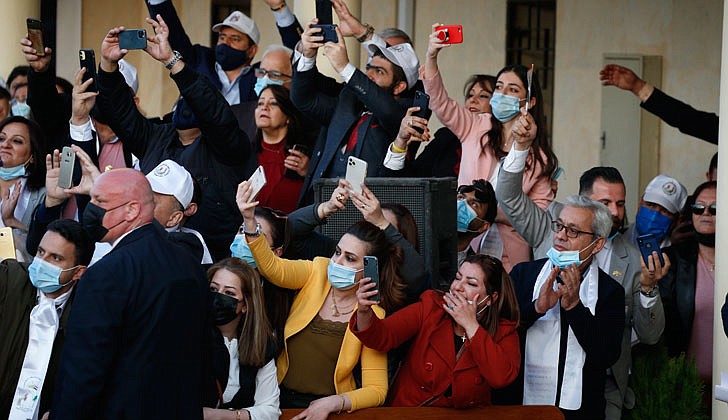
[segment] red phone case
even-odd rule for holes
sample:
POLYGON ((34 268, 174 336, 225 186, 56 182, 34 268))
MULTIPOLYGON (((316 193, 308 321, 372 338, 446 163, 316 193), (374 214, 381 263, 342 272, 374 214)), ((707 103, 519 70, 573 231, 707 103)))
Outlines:
POLYGON ((463 36, 462 25, 443 25, 435 27, 436 31, 440 31, 438 34, 438 38, 447 44, 458 44, 463 42, 463 36))

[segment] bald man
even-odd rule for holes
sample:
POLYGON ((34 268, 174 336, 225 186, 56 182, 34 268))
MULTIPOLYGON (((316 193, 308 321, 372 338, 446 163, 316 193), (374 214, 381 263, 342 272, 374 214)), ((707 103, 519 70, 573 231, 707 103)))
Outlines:
POLYGON ((84 211, 84 224, 95 240, 112 244, 112 251, 87 270, 78 286, 73 311, 69 318, 61 365, 58 372, 51 418, 60 419, 112 418, 149 419, 169 418, 182 419, 202 419, 201 399, 204 333, 207 326, 210 303, 205 276, 199 264, 187 251, 166 238, 163 229, 152 223, 154 208, 153 194, 149 182, 141 172, 131 169, 117 169, 101 174, 91 189, 91 201, 84 211))

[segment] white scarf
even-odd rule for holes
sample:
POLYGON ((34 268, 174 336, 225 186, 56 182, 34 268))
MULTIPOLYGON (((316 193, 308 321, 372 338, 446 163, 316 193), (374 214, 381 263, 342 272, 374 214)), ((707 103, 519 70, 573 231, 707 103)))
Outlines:
POLYGON ((39 416, 39 402, 52 351, 55 338, 59 324, 59 317, 57 307, 65 304, 70 295, 70 290, 55 299, 48 298, 44 293, 39 292, 39 303, 31 310, 29 326, 29 338, 24 360, 12 403, 8 420, 37 420, 39 416))
MULTIPOLYGON (((551 308, 528 329, 526 339, 524 373, 524 405, 555 405, 557 388, 561 330, 560 311, 560 300, 551 308)), ((569 327, 567 342, 565 363, 559 403, 560 408, 571 410, 579 410, 582 402, 582 373, 586 355, 572 331, 569 327)), ((598 296, 598 266, 594 258, 580 286, 579 296, 582 304, 589 308, 590 312, 594 315, 598 296)), ((547 261, 540 272, 533 290, 533 301, 537 299, 542 286, 548 277, 553 267, 551 262, 547 261)))

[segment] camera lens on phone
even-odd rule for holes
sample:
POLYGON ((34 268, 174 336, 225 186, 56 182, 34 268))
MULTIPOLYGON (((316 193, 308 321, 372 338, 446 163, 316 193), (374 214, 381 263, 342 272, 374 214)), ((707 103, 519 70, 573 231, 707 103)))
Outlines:
POLYGON ((144 38, 145 36, 145 31, 141 30, 139 31, 138 32, 138 37, 140 38, 144 38))

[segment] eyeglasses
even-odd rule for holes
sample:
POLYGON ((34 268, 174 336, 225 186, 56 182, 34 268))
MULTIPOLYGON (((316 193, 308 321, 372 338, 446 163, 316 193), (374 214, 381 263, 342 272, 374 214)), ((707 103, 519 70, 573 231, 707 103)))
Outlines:
POLYGON ((283 81, 283 82, 287 82, 291 80, 292 76, 288 75, 275 71, 268 70, 261 68, 255 68, 254 73, 257 78, 261 78, 267 75, 271 78, 283 81))
POLYGON ((712 204, 708 206, 704 204, 692 204, 691 206, 691 210, 694 215, 703 215, 706 209, 707 208, 710 214, 711 215, 715 216, 716 214, 716 204, 712 204))
POLYGON ((592 232, 582 231, 565 225, 558 221, 552 221, 551 226, 552 230, 556 233, 560 232, 566 228, 566 236, 572 238, 577 238, 581 234, 585 234, 594 236, 596 234, 592 232))

